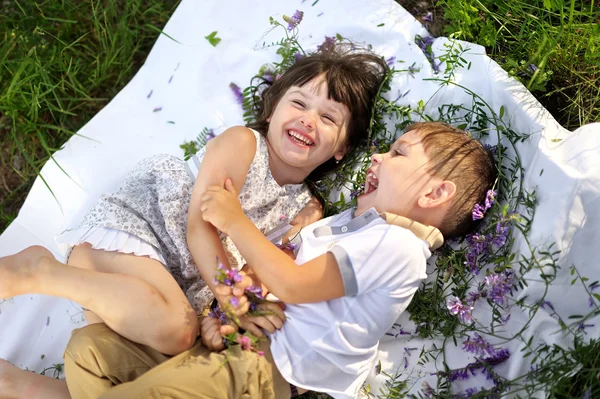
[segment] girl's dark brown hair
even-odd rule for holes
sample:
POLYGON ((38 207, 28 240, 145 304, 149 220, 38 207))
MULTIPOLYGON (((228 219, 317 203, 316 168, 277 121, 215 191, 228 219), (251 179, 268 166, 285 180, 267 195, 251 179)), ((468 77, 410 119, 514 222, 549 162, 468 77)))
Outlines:
MULTIPOLYGON (((350 118, 346 146, 348 155, 355 150, 367 137, 373 103, 380 86, 389 68, 383 58, 363 49, 358 49, 352 45, 331 44, 326 46, 322 46, 317 53, 310 55, 299 60, 269 86, 262 91, 261 101, 254 105, 255 114, 257 118, 256 122, 247 125, 266 136, 269 124, 266 120, 271 116, 277 104, 290 87, 295 86, 302 87, 316 77, 323 75, 328 91, 328 98, 347 106, 350 112, 350 118)), ((334 170, 339 166, 333 157, 318 167, 308 176, 307 181, 314 184, 328 173, 334 170)))

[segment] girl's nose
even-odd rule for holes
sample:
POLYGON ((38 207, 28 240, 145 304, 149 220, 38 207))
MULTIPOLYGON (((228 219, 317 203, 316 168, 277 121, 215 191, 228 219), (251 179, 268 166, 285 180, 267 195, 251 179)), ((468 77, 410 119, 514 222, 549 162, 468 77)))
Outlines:
POLYGON ((310 129, 312 129, 314 126, 314 119, 309 115, 305 114, 300 117, 300 123, 304 126, 310 129))

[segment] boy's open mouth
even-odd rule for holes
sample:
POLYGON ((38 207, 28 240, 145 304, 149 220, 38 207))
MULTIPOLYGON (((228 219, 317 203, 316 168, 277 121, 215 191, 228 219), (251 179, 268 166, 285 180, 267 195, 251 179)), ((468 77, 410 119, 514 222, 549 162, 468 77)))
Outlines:
POLYGON ((287 130, 287 134, 290 139, 290 140, 299 145, 309 147, 314 145, 314 141, 312 141, 309 137, 294 130, 287 130))
POLYGON ((372 171, 368 171, 366 176, 364 194, 369 194, 376 190, 378 187, 379 182, 377 177, 372 171))

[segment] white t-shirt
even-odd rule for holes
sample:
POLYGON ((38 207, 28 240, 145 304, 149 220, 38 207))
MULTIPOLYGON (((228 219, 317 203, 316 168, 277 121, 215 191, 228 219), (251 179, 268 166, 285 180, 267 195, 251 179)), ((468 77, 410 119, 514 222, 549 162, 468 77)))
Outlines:
POLYGON ((285 312, 287 320, 282 329, 271 335, 271 350, 278 369, 287 381, 299 387, 327 393, 335 398, 356 397, 371 367, 375 367, 375 358, 379 341, 407 307, 421 281, 426 278, 426 260, 431 255, 428 243, 416 236, 408 229, 388 223, 372 209, 353 219, 353 209, 305 227, 301 232, 302 243, 295 261, 300 265, 329 251, 336 257, 344 282, 346 296, 325 302, 295 305, 287 305, 285 312))

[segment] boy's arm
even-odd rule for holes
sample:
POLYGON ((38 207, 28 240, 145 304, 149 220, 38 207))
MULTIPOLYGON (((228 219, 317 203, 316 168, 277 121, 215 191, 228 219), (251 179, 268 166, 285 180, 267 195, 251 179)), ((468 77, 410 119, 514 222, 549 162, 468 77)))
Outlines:
POLYGON ((289 304, 325 301, 341 297, 345 294, 343 281, 337 261, 333 254, 329 252, 314 259, 304 264, 300 267, 291 259, 270 242, 252 223, 244 214, 237 198, 237 192, 229 180, 225 182, 226 191, 217 186, 209 188, 201 198, 202 217, 230 236, 248 263, 265 286, 282 301, 289 304))
POLYGON ((216 274, 217 257, 226 267, 230 267, 227 257, 215 227, 203 220, 199 199, 208 187, 215 184, 221 185, 226 178, 230 178, 238 191, 242 188, 248 171, 256 152, 256 139, 251 131, 245 127, 237 126, 229 129, 208 142, 206 150, 193 190, 190 201, 187 223, 187 243, 195 263, 202 277, 214 293, 215 289, 214 279, 216 274))

